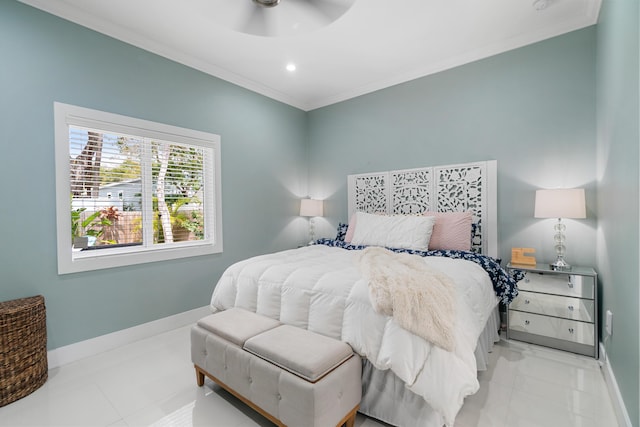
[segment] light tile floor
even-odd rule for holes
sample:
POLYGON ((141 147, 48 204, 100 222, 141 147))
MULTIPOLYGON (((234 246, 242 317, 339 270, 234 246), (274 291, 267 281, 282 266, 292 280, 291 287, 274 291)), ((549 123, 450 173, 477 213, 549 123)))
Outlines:
MULTIPOLYGON (((146 426, 165 427, 201 426, 246 427, 253 426, 268 427, 273 425, 246 407, 235 398, 207 380, 204 388, 197 387, 189 353, 189 326, 178 329, 51 370, 46 384, 34 393, 0 409, 0 426, 82 426, 123 427, 146 426)), ((479 374, 481 389, 477 394, 468 397, 456 421, 455 427, 616 427, 611 403, 598 364, 592 359, 521 343, 501 341, 494 349, 489 370, 479 374)), ((356 427, 382 427, 387 425, 358 414, 356 427)))

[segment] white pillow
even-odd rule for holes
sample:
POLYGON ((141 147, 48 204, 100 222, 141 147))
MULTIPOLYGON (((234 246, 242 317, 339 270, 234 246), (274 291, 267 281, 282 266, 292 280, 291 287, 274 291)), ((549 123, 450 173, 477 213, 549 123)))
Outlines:
POLYGON ((435 217, 427 216, 406 216, 398 215, 390 216, 374 214, 370 214, 362 212, 356 212, 356 225, 351 244, 356 245, 383 246, 383 247, 400 248, 427 251, 428 245, 435 222, 435 217))

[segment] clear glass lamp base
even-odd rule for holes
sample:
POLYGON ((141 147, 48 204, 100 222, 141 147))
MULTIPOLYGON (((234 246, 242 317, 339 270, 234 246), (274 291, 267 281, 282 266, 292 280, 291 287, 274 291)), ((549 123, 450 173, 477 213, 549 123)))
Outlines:
POLYGON ((550 268, 554 270, 559 270, 563 271, 567 270, 571 270, 571 265, 570 265, 565 261, 563 257, 559 255, 556 260, 552 263, 550 264, 550 268))
POLYGON ((314 220, 315 219, 311 218, 309 220, 309 230, 310 240, 308 244, 306 245, 314 245, 315 243, 315 227, 314 220))
POLYGON ((566 229, 565 225, 561 222, 561 218, 558 218, 558 222, 555 224, 554 229, 556 233, 554 236, 555 246, 557 256, 556 261, 550 264, 550 268, 554 270, 571 270, 571 266, 564 260, 564 255, 566 252, 566 248, 564 244, 566 240, 564 233, 566 229))

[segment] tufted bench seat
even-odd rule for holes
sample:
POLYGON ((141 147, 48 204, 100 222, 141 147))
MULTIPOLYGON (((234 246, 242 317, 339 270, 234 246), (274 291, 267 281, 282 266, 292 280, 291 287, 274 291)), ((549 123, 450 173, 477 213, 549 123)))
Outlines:
POLYGON ((282 324, 276 320, 238 308, 233 308, 207 316, 201 320, 191 329, 191 356, 196 370, 197 384, 202 387, 205 375, 279 426, 312 427, 343 426, 353 427, 361 396, 361 361, 346 343, 304 329, 282 324))

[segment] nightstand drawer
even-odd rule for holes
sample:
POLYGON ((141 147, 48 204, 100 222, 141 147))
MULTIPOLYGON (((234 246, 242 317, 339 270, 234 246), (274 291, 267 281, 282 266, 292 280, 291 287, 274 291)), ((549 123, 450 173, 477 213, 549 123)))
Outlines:
POLYGON ((574 275, 567 273, 552 273, 527 271, 524 278, 517 284, 520 290, 562 295, 572 297, 594 299, 594 292, 595 286, 593 276, 574 275))
POLYGON ((533 314, 516 311, 509 311, 509 329, 513 331, 541 336, 589 346, 594 346, 595 341, 594 336, 595 329, 593 324, 564 319, 533 314))
POLYGON ((595 320, 594 315, 595 311, 594 306, 594 300, 575 298, 562 296, 521 291, 518 296, 509 304, 509 309, 550 316, 593 323, 595 320))

